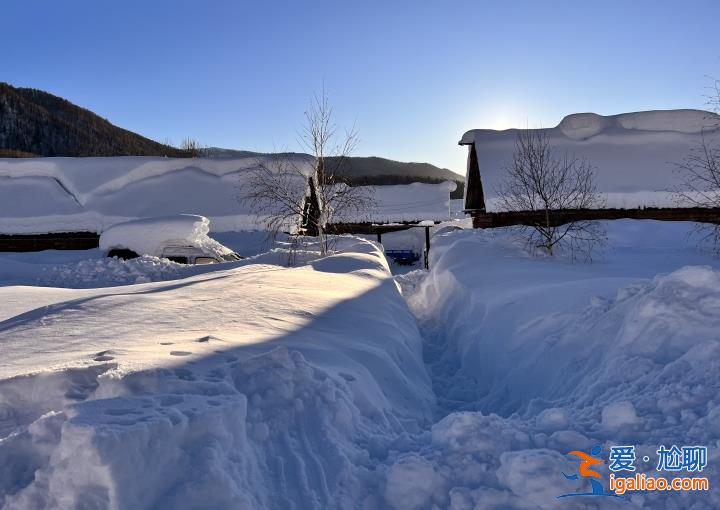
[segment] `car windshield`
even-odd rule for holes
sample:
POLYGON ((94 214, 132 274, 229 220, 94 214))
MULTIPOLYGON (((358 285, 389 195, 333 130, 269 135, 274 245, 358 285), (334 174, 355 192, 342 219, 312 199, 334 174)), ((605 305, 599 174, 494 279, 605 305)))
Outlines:
POLYGON ((208 264, 213 264, 218 262, 218 260, 212 257, 196 257, 195 260, 195 264, 199 265, 208 264))

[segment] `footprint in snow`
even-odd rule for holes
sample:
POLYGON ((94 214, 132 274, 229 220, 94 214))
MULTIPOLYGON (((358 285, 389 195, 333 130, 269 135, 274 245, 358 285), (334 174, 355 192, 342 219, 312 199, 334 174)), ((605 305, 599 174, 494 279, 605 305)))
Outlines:
POLYGON ((117 354, 113 351, 111 350, 107 350, 95 354, 93 358, 93 361, 100 362, 106 361, 110 361, 116 359, 110 354, 117 354))
POLYGON ((192 352, 186 351, 172 351, 171 350, 170 355, 175 356, 188 356, 192 354, 192 352))

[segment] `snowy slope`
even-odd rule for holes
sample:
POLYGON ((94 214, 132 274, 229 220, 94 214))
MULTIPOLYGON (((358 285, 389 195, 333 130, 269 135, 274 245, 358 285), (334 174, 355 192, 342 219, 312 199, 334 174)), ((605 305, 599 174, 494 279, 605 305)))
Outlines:
MULTIPOLYGON (((594 168, 598 190, 606 195, 608 207, 670 206, 675 204, 675 197, 667 192, 678 184, 677 176, 674 172, 675 164, 680 162, 702 141, 703 135, 711 143, 720 142, 720 116, 710 112, 695 110, 668 110, 629 113, 610 116, 587 113, 568 115, 554 128, 544 129, 558 155, 569 154, 588 159, 594 168)), ((462 144, 475 143, 483 185, 490 210, 496 207, 493 200, 504 175, 503 167, 511 162, 518 129, 500 130, 477 129, 466 132, 461 139, 462 144)))
MULTIPOLYGON (((421 341, 415 322, 399 293, 375 244, 347 239, 343 252, 294 269, 255 264, 174 281, 86 291, 48 291, 60 302, 18 314, 0 323, 0 498, 6 508, 325 508, 354 506, 355 496, 372 500, 375 459, 399 437, 427 427, 433 398, 421 358, 421 341)), ((27 289, 8 287, 8 292, 23 293, 27 289)))

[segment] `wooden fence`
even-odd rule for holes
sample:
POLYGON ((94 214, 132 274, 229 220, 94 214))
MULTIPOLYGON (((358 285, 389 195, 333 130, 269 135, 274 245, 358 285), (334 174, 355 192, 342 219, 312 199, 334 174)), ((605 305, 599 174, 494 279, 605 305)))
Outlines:
POLYGON ((99 234, 92 232, 69 232, 65 233, 33 234, 10 234, 0 235, 0 252, 30 252, 47 250, 51 249, 62 250, 80 250, 96 248, 99 246, 99 234))
MULTIPOLYGON (((687 221, 720 224, 720 208, 639 208, 637 209, 570 209, 549 211, 550 223, 555 226, 577 221, 586 220, 644 219, 649 220, 672 221, 687 221)), ((535 211, 487 212, 472 211, 473 228, 493 228, 517 225, 546 225, 546 211, 535 211)))

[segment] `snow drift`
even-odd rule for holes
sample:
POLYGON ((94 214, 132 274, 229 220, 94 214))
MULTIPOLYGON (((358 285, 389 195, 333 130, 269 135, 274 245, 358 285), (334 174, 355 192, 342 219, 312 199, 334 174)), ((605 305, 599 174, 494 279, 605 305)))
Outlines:
MULTIPOLYGON (((667 207, 677 205, 677 197, 668 192, 679 184, 674 165, 680 162, 705 139, 710 143, 720 143, 720 115, 706 111, 685 109, 678 110, 635 112, 609 116, 587 113, 567 115, 557 127, 544 129, 557 153, 588 159, 594 170, 598 191, 605 195, 608 207, 630 208, 642 206, 667 207)), ((460 144, 475 144, 488 210, 497 210, 498 205, 494 200, 505 173, 503 168, 511 163, 518 129, 498 131, 486 129, 477 129, 466 132, 461 139, 460 144)))
POLYGON ((397 439, 428 427, 433 398, 421 357, 421 341, 415 322, 389 274, 385 259, 374 243, 344 238, 340 244, 341 253, 292 269, 256 263, 181 280, 91 291, 67 291, 64 299, 35 310, 30 309, 0 323, 0 497, 4 508, 344 508, 375 504, 382 480, 374 467, 397 439))

